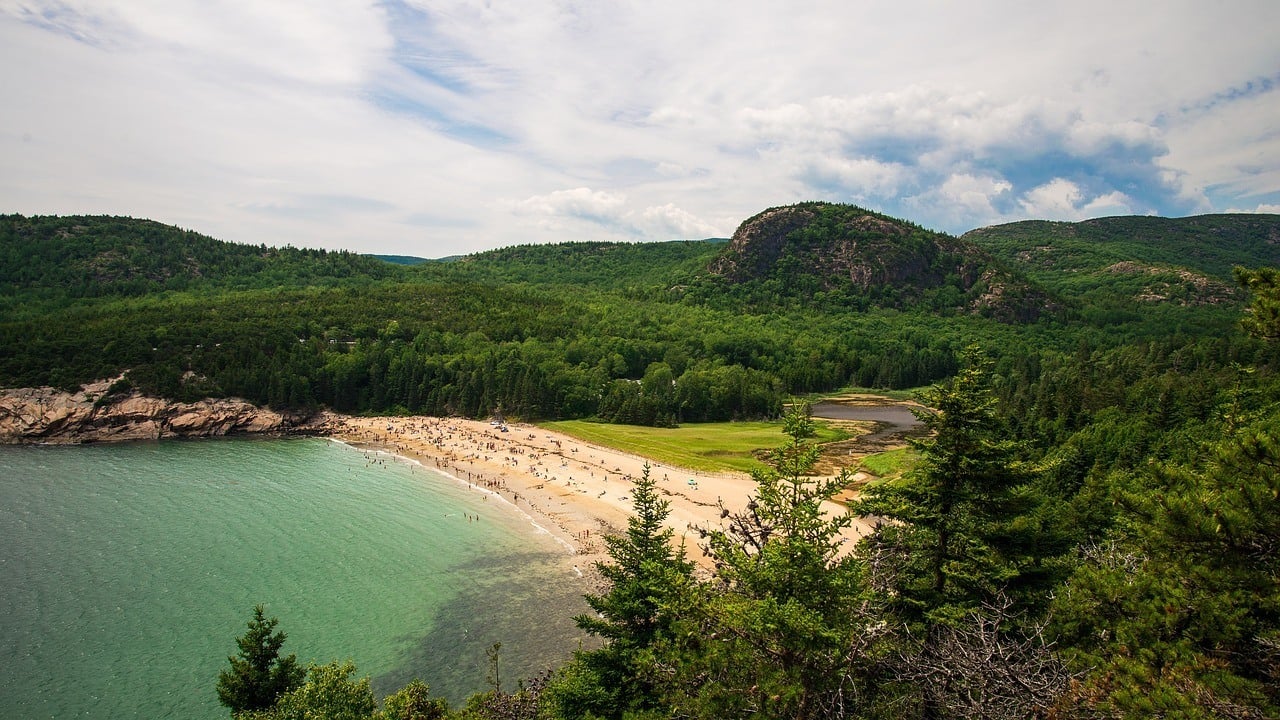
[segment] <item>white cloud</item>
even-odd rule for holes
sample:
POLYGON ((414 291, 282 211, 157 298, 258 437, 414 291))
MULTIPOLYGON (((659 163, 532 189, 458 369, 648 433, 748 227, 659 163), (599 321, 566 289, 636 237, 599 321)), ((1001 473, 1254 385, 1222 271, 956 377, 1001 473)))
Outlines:
POLYGON ((1131 200, 1122 193, 1110 192, 1087 199, 1084 192, 1075 182, 1062 178, 1056 178, 1049 182, 1032 189, 1019 198, 1018 203, 1028 217, 1056 220, 1077 220, 1108 215, 1132 214, 1131 200))
POLYGON ((1077 220, 1078 207, 1083 197, 1080 188, 1073 182, 1060 178, 1055 178, 1050 182, 1035 188, 1026 193, 1018 201, 1028 216, 1059 220, 1077 220))
POLYGON ((93 0, 59 0, 55 3, 18 1, 10 12, 21 18, 42 22, 89 44, 126 48, 135 52, 166 51, 170 61, 230 81, 243 74, 254 73, 277 79, 315 83, 355 84, 364 79, 392 45, 383 14, 374 3, 346 1, 317 3, 306 0, 273 0, 265 3, 252 0, 223 0, 213 3, 202 0, 138 0, 104 3, 93 0))
POLYGON ((723 230, 712 224, 704 221, 671 203, 660 206, 650 206, 640 212, 637 221, 637 227, 647 235, 677 239, 701 239, 724 234, 723 230))
POLYGON ((596 236, 576 237, 571 239, 633 239, 647 237, 667 239, 701 238, 716 235, 718 228, 672 203, 635 209, 629 206, 626 195, 580 187, 531 197, 510 205, 512 214, 532 218, 539 229, 556 232, 563 232, 576 229, 583 230, 588 227, 577 221, 584 221, 592 226, 587 232, 594 232, 596 236), (609 237, 600 237, 602 230, 609 237))
POLYGON ((1264 203, 1260 203, 1251 208, 1230 208, 1223 211, 1229 213, 1247 213, 1270 214, 1280 214, 1280 204, 1264 203))
POLYGON ((1132 200, 1123 193, 1117 192, 1111 192, 1094 198, 1082 206, 1080 218, 1086 218, 1135 214, 1132 200))
POLYGON ((914 214, 921 216, 929 215, 940 219, 947 224, 974 227, 999 221, 1003 218, 995 203, 1007 196, 1013 188, 1012 184, 1001 178, 988 175, 975 175, 968 173, 959 173, 950 176, 938 186, 904 200, 904 205, 914 214))
POLYGON ((1004 180, 988 176, 976 176, 968 174, 960 174, 949 177, 939 188, 939 195, 948 203, 955 206, 964 212, 981 217, 991 217, 997 215, 992 200, 1013 190, 1012 184, 1004 180))
POLYGON ((581 238, 661 239, 729 234, 739 221, 769 206, 806 199, 848 200, 952 232, 1041 212, 1064 218, 1119 212, 1182 214, 1272 201, 1280 189, 1280 88, 1279 2, 1243 0, 1230 9, 1177 1, 1152 14, 1142 7, 1092 0, 1064 4, 980 2, 953 5, 917 0, 888 5, 828 2, 800 6, 745 0, 728 12, 714 4, 652 0, 646 3, 475 3, 468 0, 279 0, 0 0, 0 73, 7 95, 0 107, 0 190, 8 212, 107 212, 149 216, 238 240, 443 255, 516 243, 581 238))
POLYGON ((602 191, 595 191, 585 187, 580 187, 527 198, 512 205, 512 212, 516 215, 533 217, 541 228, 549 230, 559 230, 564 228, 562 219, 573 218, 604 224, 612 224, 617 222, 623 214, 626 200, 625 196, 602 191))

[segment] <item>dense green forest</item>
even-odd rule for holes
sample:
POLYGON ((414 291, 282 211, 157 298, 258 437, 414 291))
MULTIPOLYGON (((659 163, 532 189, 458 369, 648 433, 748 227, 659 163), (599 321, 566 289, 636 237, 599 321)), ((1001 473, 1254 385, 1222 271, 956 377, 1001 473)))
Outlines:
MULTIPOLYGON (((497 410, 524 420, 598 417, 611 421, 658 424, 778 415, 785 397, 849 386, 908 388, 934 383, 955 373, 959 349, 977 338, 1019 364, 1020 393, 1041 392, 1040 366, 1062 356, 1149 344, 1158 355, 1197 343, 1215 343, 1213 362, 1254 360, 1262 346, 1232 334, 1244 294, 1188 284, 1175 299, 1147 299, 1123 285, 1131 276, 1104 273, 1114 291, 1087 303, 1079 298, 1079 272, 1039 277, 1018 268, 1018 260, 965 243, 850 206, 811 203, 773 210, 791 214, 770 233, 752 218, 731 242, 583 243, 506 248, 446 262, 406 266, 348 253, 236 245, 152 222, 117 218, 4 216, 0 225, 0 385, 73 387, 126 373, 120 387, 178 399, 237 396, 286 410, 484 415, 497 410)), ((1227 234, 1249 260, 1265 259, 1255 242, 1227 234)), ((1074 409, 1053 410, 1069 424, 1074 409)))
MULTIPOLYGON (((117 387, 177 398, 236 395, 284 409, 482 415, 498 410, 523 419, 588 418, 650 425, 780 415, 789 397, 848 387, 919 388, 931 435, 914 448, 921 460, 904 478, 869 487, 852 510, 882 524, 852 550, 835 541, 843 522, 816 511, 844 479, 812 481, 811 423, 802 412, 786 416, 789 440, 757 476, 756 500, 703 539, 716 564, 710 576, 696 575, 662 530, 665 504, 638 482, 631 526, 610 542, 605 586, 580 625, 608 642, 544 676, 490 690, 451 710, 416 682, 379 704, 349 663, 289 670, 268 704, 232 706, 240 717, 753 718, 1265 718, 1280 713, 1280 276, 1280 217, 1112 218, 1081 223, 1014 223, 953 238, 850 206, 804 203, 751 217, 729 242, 525 246, 411 266, 345 253, 239 246, 153 223, 117 218, 0 218, 0 386, 74 386, 123 374, 117 387)), ((268 678, 279 647, 265 618, 256 617, 240 647, 268 678)))

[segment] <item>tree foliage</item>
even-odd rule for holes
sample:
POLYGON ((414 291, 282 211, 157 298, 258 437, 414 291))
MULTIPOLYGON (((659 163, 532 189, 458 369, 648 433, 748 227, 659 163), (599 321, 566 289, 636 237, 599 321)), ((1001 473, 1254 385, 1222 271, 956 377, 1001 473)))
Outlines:
POLYGON ((298 687, 282 695, 272 709, 250 716, 253 720, 375 720, 378 707, 368 678, 352 680, 356 667, 351 661, 335 662, 326 665, 312 666, 307 670, 307 680, 298 687))
POLYGON ((867 487, 854 511, 881 522, 868 544, 871 554, 885 554, 898 560, 888 569, 893 608, 905 621, 930 624, 953 622, 1003 594, 1017 599, 1023 608, 1035 602, 1055 578, 1047 574, 1044 562, 1047 555, 1066 551, 1045 534, 1046 527, 1036 515, 1040 499, 1030 485, 1030 475, 1000 417, 990 385, 991 363, 975 346, 965 352, 966 365, 952 380, 921 393, 926 409, 917 412, 930 435, 913 443, 921 457, 913 471, 897 481, 867 487))
POLYGON ((606 592, 585 596, 594 614, 576 617, 579 627, 608 641, 601 649, 579 652, 572 663, 553 680, 544 696, 563 718, 620 718, 626 713, 652 708, 657 698, 653 685, 642 676, 651 646, 672 633, 671 602, 692 583, 693 566, 686 558, 683 546, 673 547, 673 531, 665 524, 669 514, 669 503, 661 498, 647 464, 640 478, 636 478, 631 494, 634 509, 625 534, 604 539, 609 560, 596 565, 606 584, 606 592))
POLYGON ((235 715, 250 711, 266 710, 274 706, 279 698, 302 684, 306 671, 297 664, 295 655, 281 656, 280 650, 286 638, 285 633, 274 630, 278 622, 277 618, 266 619, 264 606, 256 605, 247 632, 236 640, 239 654, 228 658, 231 668, 220 672, 217 690, 220 702, 235 715))
POLYGON ((1097 668, 1074 695, 1080 708, 1128 715, 1202 717, 1273 717, 1280 708, 1280 581, 1275 572, 1280 562, 1280 415, 1273 413, 1205 449, 1206 460, 1191 465, 1161 464, 1148 469, 1145 484, 1121 492, 1120 499, 1131 512, 1132 524, 1121 527, 1107 544, 1091 549, 1056 600, 1055 623, 1060 638, 1082 666, 1097 668))
POLYGON ((830 500, 845 485, 847 477, 816 479, 809 477, 817 453, 807 440, 812 430, 807 404, 797 404, 786 416, 787 443, 773 452, 769 469, 752 473, 758 487, 744 511, 725 511, 726 527, 710 531, 706 547, 715 564, 715 575, 680 598, 678 631, 656 647, 650 676, 661 680, 663 703, 675 715, 693 717, 770 717, 813 718, 842 717, 871 703, 875 684, 871 681, 885 628, 875 613, 864 586, 862 567, 841 542, 841 534, 851 523, 847 513, 832 507, 830 500))
POLYGON ((384 699, 383 716, 386 720, 442 720, 448 716, 449 709, 447 701, 442 698, 430 696, 430 685, 416 678, 401 689, 384 699))
POLYGON ((1280 340, 1280 269, 1269 267, 1259 268, 1251 271, 1237 266, 1235 270, 1236 281, 1251 293, 1251 304, 1246 315, 1242 320, 1242 325, 1246 331, 1258 337, 1271 341, 1280 340))

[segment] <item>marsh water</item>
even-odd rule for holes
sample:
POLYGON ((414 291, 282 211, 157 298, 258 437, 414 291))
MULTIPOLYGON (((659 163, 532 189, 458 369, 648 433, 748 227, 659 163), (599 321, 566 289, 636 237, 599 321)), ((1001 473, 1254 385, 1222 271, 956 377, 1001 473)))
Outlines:
POLYGON ((900 404, 867 404, 824 402, 813 405, 811 410, 814 417, 843 420, 869 421, 875 424, 875 429, 870 433, 859 438, 860 443, 869 446, 885 441, 909 436, 920 431, 924 424, 911 412, 910 407, 900 404))
POLYGON ((0 686, 0 718, 226 718, 216 698, 215 682, 256 604, 263 603, 289 636, 283 650, 308 663, 351 658, 380 697, 419 676, 454 702, 486 687, 486 648, 501 641, 500 668, 507 683, 565 660, 582 638, 571 617, 585 610, 583 581, 571 572, 565 548, 500 499, 407 461, 317 438, 184 441, 64 447, 0 447, 0 660, 7 674, 0 686))

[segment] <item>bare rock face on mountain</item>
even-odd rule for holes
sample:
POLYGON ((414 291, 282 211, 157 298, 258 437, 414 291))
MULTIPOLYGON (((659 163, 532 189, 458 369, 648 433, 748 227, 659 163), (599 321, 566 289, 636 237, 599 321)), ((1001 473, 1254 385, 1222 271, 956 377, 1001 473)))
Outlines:
POLYGON ((817 215, 814 210, 801 206, 789 206, 769 209, 743 222, 734 233, 725 252, 711 264, 711 272, 739 281, 767 275, 783 254, 787 239, 791 233, 813 221, 817 215))
POLYGON ((765 283, 798 294, 821 292, 828 302, 843 303, 857 310, 872 306, 897 307, 922 307, 945 312, 978 313, 1010 321, 1030 321, 1052 304, 1044 293, 1004 267, 972 243, 853 206, 814 202, 769 209, 743 222, 720 257, 713 261, 708 270, 734 284, 765 283))
POLYGON ((0 443, 10 444, 36 442, 64 444, 186 437, 210 437, 241 433, 284 432, 297 426, 296 419, 237 399, 212 399, 191 403, 179 403, 141 395, 135 392, 119 395, 108 395, 113 381, 101 381, 86 386, 74 394, 50 388, 26 388, 0 391, 0 443))

